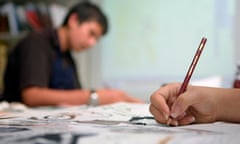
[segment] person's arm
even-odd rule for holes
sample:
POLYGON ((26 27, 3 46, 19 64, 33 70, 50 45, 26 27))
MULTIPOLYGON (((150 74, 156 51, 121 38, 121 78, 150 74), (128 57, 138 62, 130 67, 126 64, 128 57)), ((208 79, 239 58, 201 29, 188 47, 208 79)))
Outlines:
MULTIPOLYGON (((22 90, 22 95, 23 103, 27 104, 29 106, 35 106, 54 105, 76 105, 87 104, 89 103, 90 91, 88 90, 79 90, 81 89, 73 90, 58 90, 33 86, 34 87, 29 87, 22 90)), ((116 102, 124 101, 125 102, 142 102, 141 100, 128 96, 127 94, 123 92, 118 90, 108 89, 100 89, 96 91, 99 97, 99 105, 108 104, 116 102)))
POLYGON ((216 96, 220 95, 219 96, 217 103, 217 107, 218 111, 217 120, 223 121, 234 122, 240 123, 240 115, 239 111, 240 107, 240 89, 221 89, 217 91, 216 92, 216 96))
POLYGON ((35 106, 54 105, 58 105, 67 104, 72 105, 83 104, 87 104, 90 93, 88 90, 56 90, 52 89, 33 86, 34 87, 25 88, 22 92, 22 97, 23 103, 29 106, 35 106))
POLYGON ((165 123, 175 125, 184 125, 192 123, 204 123, 217 121, 240 122, 240 116, 237 112, 240 107, 240 89, 235 89, 213 88, 209 87, 189 86, 185 92, 179 96, 177 96, 180 86, 180 84, 170 84, 158 90, 152 94, 151 99, 150 111, 155 117, 158 122, 165 123))

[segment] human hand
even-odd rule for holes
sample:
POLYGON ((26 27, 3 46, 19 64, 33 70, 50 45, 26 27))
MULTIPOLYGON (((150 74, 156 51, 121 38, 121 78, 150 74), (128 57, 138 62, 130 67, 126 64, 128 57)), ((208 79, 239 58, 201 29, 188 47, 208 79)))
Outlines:
POLYGON ((212 122, 216 120, 217 114, 217 106, 215 97, 214 92, 214 88, 204 87, 193 86, 189 86, 185 92, 178 96, 178 94, 181 84, 177 83, 173 84, 170 84, 163 87, 158 90, 151 95, 150 111, 158 122, 176 126, 181 125, 185 125, 193 123, 201 123, 212 122))
POLYGON ((110 89, 100 89, 96 91, 99 96, 99 103, 100 105, 113 103, 118 102, 126 102, 139 103, 143 103, 143 101, 139 99, 132 97, 129 96, 124 92, 120 90, 110 89))

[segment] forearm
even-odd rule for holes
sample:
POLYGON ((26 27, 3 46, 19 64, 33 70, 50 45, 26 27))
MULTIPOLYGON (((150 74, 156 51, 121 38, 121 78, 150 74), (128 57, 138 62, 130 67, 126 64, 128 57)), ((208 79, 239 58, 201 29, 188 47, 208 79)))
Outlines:
POLYGON ((52 89, 35 87, 31 87, 24 90, 23 90, 22 94, 22 98, 24 103, 30 106, 34 106, 53 105, 59 105, 63 104, 76 105, 84 104, 88 103, 90 93, 89 90, 56 90, 52 89))
POLYGON ((240 89, 222 89, 216 92, 216 93, 219 98, 217 100, 217 107, 219 111, 218 112, 217 120, 224 121, 232 122, 236 122, 240 123, 240 115, 239 111, 240 107, 240 89))

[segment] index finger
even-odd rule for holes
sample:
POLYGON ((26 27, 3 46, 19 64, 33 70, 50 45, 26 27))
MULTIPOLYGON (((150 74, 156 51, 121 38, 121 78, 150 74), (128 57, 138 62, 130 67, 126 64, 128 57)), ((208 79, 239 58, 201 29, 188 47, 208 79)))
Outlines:
MULTIPOLYGON (((163 87, 162 87, 156 91, 151 95, 150 101, 152 105, 156 108, 157 108, 157 110, 161 112, 165 115, 169 116, 170 114, 170 109, 171 107, 172 106, 168 104, 168 101, 171 101, 171 100, 176 98, 177 96, 178 90, 179 92, 180 85, 179 83, 175 83, 173 84, 169 84, 163 87)), ((173 102, 170 102, 170 104, 172 103, 173 102)))
POLYGON ((154 115, 157 112, 158 112, 164 115, 164 119, 167 119, 170 114, 170 110, 168 105, 167 102, 167 97, 165 96, 161 93, 161 89, 158 90, 151 95, 150 100, 151 104, 153 105, 156 110, 156 112, 154 113, 153 113, 154 115))

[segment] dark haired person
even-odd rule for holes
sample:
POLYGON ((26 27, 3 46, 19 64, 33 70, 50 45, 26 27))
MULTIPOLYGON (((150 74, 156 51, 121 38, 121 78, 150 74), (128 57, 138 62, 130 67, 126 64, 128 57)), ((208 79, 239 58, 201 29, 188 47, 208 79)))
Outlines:
POLYGON ((72 57, 69 51, 83 51, 93 46, 103 35, 107 33, 108 27, 107 19, 100 9, 95 5, 88 2, 83 2, 75 5, 70 9, 64 21, 62 26, 56 29, 50 29, 38 32, 33 32, 29 34, 17 44, 13 51, 8 58, 8 62, 4 78, 4 85, 5 87, 3 95, 5 100, 11 102, 15 101, 22 102, 30 106, 59 105, 63 104, 72 105, 87 104, 96 105, 107 104, 121 101, 132 102, 140 102, 140 100, 134 98, 121 91, 112 89, 99 89, 95 91, 92 90, 82 89, 77 77, 76 68, 72 57))

